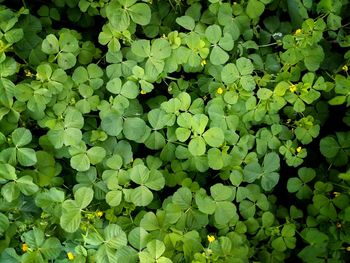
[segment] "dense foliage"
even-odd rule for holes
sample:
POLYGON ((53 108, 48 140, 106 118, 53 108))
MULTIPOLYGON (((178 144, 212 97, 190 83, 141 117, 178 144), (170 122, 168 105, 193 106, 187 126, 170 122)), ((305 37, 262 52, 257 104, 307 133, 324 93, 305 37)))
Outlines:
POLYGON ((350 56, 350 6, 348 0, 236 0, 72 0, 30 1, 0 0, 0 262, 74 262, 121 263, 216 262, 238 263, 249 262, 345 262, 350 256, 350 78, 348 72, 350 56))

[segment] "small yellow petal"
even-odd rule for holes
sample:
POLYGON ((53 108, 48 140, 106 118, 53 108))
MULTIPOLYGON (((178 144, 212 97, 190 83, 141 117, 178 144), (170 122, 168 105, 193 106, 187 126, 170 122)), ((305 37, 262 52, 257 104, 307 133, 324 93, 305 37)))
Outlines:
POLYGON ((350 247, 349 245, 346 249, 349 253, 350 251, 350 247))
POLYGON ((296 150, 299 154, 302 150, 302 147, 300 146, 296 148, 296 150))
POLYGON ((348 66, 346 65, 345 64, 342 68, 342 70, 347 71, 348 71, 348 66))
POLYGON ((298 29, 295 31, 295 35, 299 35, 303 32, 302 31, 301 29, 298 29))
POLYGON ((200 66, 205 66, 206 65, 206 61, 207 60, 203 59, 200 64, 202 65, 200 66))
POLYGON ((224 91, 224 89, 220 87, 219 87, 216 92, 217 92, 217 94, 221 95, 224 91))
POLYGON ((25 243, 23 243, 22 246, 22 250, 23 252, 27 252, 28 250, 28 245, 25 243))
POLYGON ((208 235, 207 238, 210 244, 211 243, 215 241, 215 236, 211 235, 208 235))
POLYGON ((96 214, 97 217, 102 217, 103 216, 103 212, 101 211, 97 211, 96 214))
POLYGON ((293 85, 290 86, 289 90, 293 93, 297 90, 297 86, 293 84, 293 85))
POLYGON ((140 93, 143 95, 147 93, 143 90, 142 89, 140 93))
POLYGON ((69 252, 68 251, 67 256, 70 261, 74 260, 74 254, 72 252, 69 252))

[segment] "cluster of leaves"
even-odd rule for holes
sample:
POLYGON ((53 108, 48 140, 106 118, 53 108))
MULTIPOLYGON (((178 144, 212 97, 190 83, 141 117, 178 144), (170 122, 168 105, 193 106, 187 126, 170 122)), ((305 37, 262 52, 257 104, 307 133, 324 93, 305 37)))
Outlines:
POLYGON ((348 24, 350 4, 348 0, 245 0, 239 1, 201 0, 88 0, 0 1, 0 262, 95 262, 100 263, 131 262, 228 262, 284 262, 288 260, 311 262, 345 262, 350 253, 350 78, 348 72, 350 57, 350 29, 348 24))

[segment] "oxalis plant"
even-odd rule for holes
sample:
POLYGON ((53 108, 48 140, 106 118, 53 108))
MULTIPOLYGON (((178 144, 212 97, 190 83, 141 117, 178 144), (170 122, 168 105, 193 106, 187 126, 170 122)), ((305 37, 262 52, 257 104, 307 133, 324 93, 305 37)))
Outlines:
POLYGON ((32 262, 160 263, 181 262, 203 263, 212 262, 242 263, 255 262, 347 262, 350 257, 350 80, 348 69, 350 57, 350 6, 348 0, 242 0, 238 1, 214 0, 92 0, 0 1, 0 263, 32 262))

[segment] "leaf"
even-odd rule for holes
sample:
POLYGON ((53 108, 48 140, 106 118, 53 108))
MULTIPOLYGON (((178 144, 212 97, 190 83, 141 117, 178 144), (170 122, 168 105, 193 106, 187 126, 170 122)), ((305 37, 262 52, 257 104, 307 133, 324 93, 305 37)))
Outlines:
POLYGON ((131 230, 128 235, 128 240, 131 245, 135 248, 139 250, 141 250, 146 247, 147 243, 147 240, 149 236, 149 234, 144 228, 140 227, 136 227, 131 230))
POLYGON ((324 156, 327 158, 335 158, 338 153, 340 149, 340 147, 338 143, 333 137, 328 136, 323 138, 322 138, 320 142, 320 150, 323 156, 324 156))
POLYGON ((49 237, 40 248, 40 252, 44 255, 45 258, 49 260, 53 260, 57 258, 60 254, 62 247, 62 246, 59 240, 55 237, 49 237))
POLYGON ((262 13, 264 12, 265 6, 264 4, 257 0, 249 0, 248 3, 246 10, 247 15, 251 18, 254 19, 255 19, 261 16, 262 13))
POLYGON ((75 155, 71 157, 70 161, 71 167, 80 172, 87 171, 90 167, 90 161, 88 157, 85 153, 81 153, 76 155, 75 155))
POLYGON ((122 198, 122 192, 118 190, 112 190, 114 191, 109 191, 106 195, 106 200, 107 204, 111 206, 112 207, 118 206, 121 202, 122 198))
POLYGON ((143 164, 139 164, 131 168, 130 173, 129 171, 130 178, 132 181, 140 185, 141 185, 145 184, 148 180, 150 176, 150 172, 148 168, 144 165, 143 164))
POLYGON ((161 257, 161 256, 165 251, 165 247, 163 242, 156 239, 155 239, 147 243, 147 250, 154 259, 157 259, 161 257))
POLYGON ((7 216, 0 212, 0 233, 1 235, 8 229, 10 222, 9 224, 9 220, 7 216))
POLYGON ((18 162, 23 166, 27 166, 25 167, 31 166, 37 163, 37 159, 36 155, 35 150, 34 150, 30 148, 18 148, 17 150, 17 154, 18 162))
POLYGON ((70 53, 66 53, 62 52, 63 53, 59 53, 57 57, 58 66, 64 70, 70 69, 70 68, 74 67, 77 61, 76 56, 74 54, 70 53))
POLYGON ((150 172, 149 177, 146 182, 145 185, 149 188, 156 191, 159 191, 164 188, 165 182, 164 176, 163 175, 160 171, 153 169, 150 172))
POLYGON ((193 18, 189 16, 185 16, 187 15, 176 18, 176 23, 183 27, 184 28, 190 31, 192 31, 195 27, 195 22, 193 18))
POLYGON ((125 233, 122 229, 121 227, 116 224, 111 224, 106 227, 105 226, 104 233, 105 239, 104 243, 107 247, 115 249, 119 249, 127 245, 127 238, 125 233))
POLYGON ((205 35, 209 42, 213 44, 215 44, 219 42, 221 38, 222 33, 221 29, 219 25, 214 24, 214 25, 209 25, 205 31, 205 35))
POLYGON ((107 7, 106 11, 109 21, 114 29, 118 31, 122 31, 127 29, 129 27, 130 23, 130 17, 128 11, 124 9, 120 8, 116 8, 109 6, 107 7))
POLYGON ((217 127, 211 127, 213 128, 209 128, 203 135, 203 137, 205 141, 209 146, 214 147, 220 147, 224 142, 225 137, 223 132, 222 129, 221 129, 217 127))
POLYGON ((151 17, 151 10, 149 6, 147 4, 143 3, 137 3, 129 8, 128 7, 129 14, 132 20, 137 24, 144 26, 150 23, 151 17))
POLYGON ((76 203, 80 208, 81 209, 83 209, 87 207, 91 202, 93 200, 94 192, 90 187, 80 187, 79 189, 75 191, 74 196, 76 203))
POLYGON ((186 210, 187 209, 191 206, 192 198, 192 194, 189 188, 185 187, 182 187, 176 191, 173 195, 172 199, 173 203, 179 206, 182 210, 186 210))
POLYGON ((241 77, 240 76, 240 75, 236 65, 232 63, 227 63, 223 68, 221 72, 221 76, 222 80, 225 84, 232 84, 241 77))
POLYGON ((224 184, 218 183, 210 187, 211 196, 212 196, 215 201, 224 201, 233 199, 233 192, 231 187, 223 185, 224 184))
POLYGON ((236 62, 237 68, 239 72, 242 76, 247 75, 249 75, 253 73, 254 67, 250 59, 248 59, 244 57, 239 57, 236 62))
POLYGON ((11 180, 15 180, 17 179, 16 170, 12 165, 8 164, 4 164, 0 163, 0 176, 2 179, 11 180))
POLYGON ((59 51, 59 44, 58 40, 55 35, 51 34, 48 34, 44 40, 43 40, 41 48, 43 52, 50 55, 53 54, 57 54, 59 51))
POLYGON ((162 60, 169 57, 171 54, 171 49, 170 44, 167 40, 163 39, 157 39, 152 43, 151 52, 151 56, 158 59, 162 60))
POLYGON ((280 167, 280 159, 278 154, 274 152, 273 152, 266 154, 264 158, 263 164, 263 168, 264 172, 273 172, 279 169, 280 167))
POLYGON ((20 195, 20 191, 16 184, 14 182, 10 182, 2 186, 1 191, 1 193, 4 198, 7 202, 11 202, 17 199, 20 195))
POLYGON ((210 60, 212 64, 217 65, 221 65, 227 62, 229 58, 229 56, 226 51, 225 51, 221 48, 218 46, 214 46, 210 54, 210 60))
POLYGON ((123 129, 123 121, 122 117, 118 114, 114 113, 109 113, 101 118, 101 128, 109 135, 114 136, 118 136, 121 132, 123 129))
POLYGON ((146 132, 146 128, 147 126, 144 120, 141 119, 137 117, 130 117, 125 119, 123 127, 123 132, 126 138, 130 140, 136 141, 142 138, 146 132))
POLYGON ((30 143, 32 139, 32 135, 30 131, 31 130, 29 130, 25 128, 17 128, 16 130, 12 132, 12 140, 15 146, 17 147, 21 147, 26 145, 30 143))
POLYGON ((190 153, 194 156, 200 156, 204 154, 206 150, 206 145, 204 139, 201 137, 196 137, 192 139, 191 140, 188 145, 188 149, 190 153))
POLYGON ((137 40, 133 42, 131 46, 131 51, 136 55, 144 58, 149 57, 150 57, 151 53, 151 49, 150 42, 147 40, 137 40))
POLYGON ((29 196, 29 195, 33 195, 34 193, 38 192, 39 188, 36 184, 33 183, 33 179, 31 176, 27 175, 20 177, 16 182, 18 187, 23 194, 29 196))
POLYGON ((236 213, 236 209, 235 205, 231 202, 225 201, 221 202, 218 202, 216 208, 214 216, 216 223, 223 225, 227 224, 235 215, 236 213))
POLYGON ((156 150, 162 149, 165 146, 166 142, 164 136, 159 132, 158 131, 153 131, 144 143, 149 149, 156 150))
POLYGON ((244 176, 244 180, 249 183, 251 183, 253 182, 260 177, 262 173, 263 173, 261 168, 258 162, 252 162, 245 166, 243 172, 244 176))
POLYGON ((122 82, 120 78, 114 78, 109 81, 108 82, 106 86, 106 89, 110 92, 114 94, 120 94, 121 92, 122 86, 122 82))
POLYGON ((60 33, 59 42, 60 50, 64 52, 74 53, 75 52, 79 49, 79 45, 78 41, 72 34, 65 32, 61 34, 60 33))
POLYGON ((104 148, 97 146, 93 146, 93 147, 89 149, 86 153, 87 157, 88 157, 91 164, 94 165, 100 163, 105 158, 106 154, 106 150, 104 148))
POLYGON ((142 186, 137 187, 134 189, 132 189, 131 197, 131 201, 137 206, 145 206, 149 205, 152 201, 153 199, 153 195, 151 191, 145 186, 141 185, 142 186))
POLYGON ((62 205, 62 214, 60 218, 60 225, 66 232, 73 233, 78 230, 81 220, 80 206, 74 201, 72 200, 66 200, 62 205))
POLYGON ((262 188, 266 191, 271 191, 277 184, 279 180, 279 174, 275 172, 269 172, 267 173, 266 173, 262 176, 261 183, 262 188))

